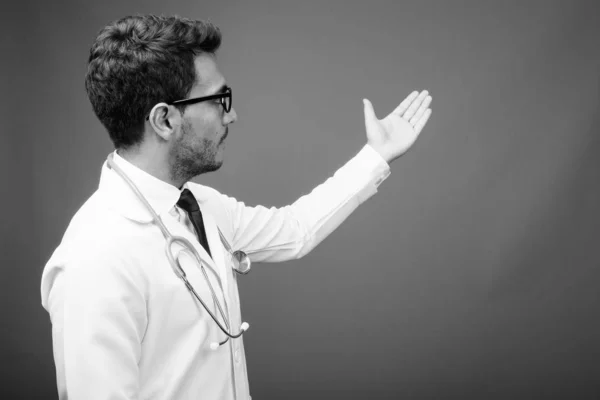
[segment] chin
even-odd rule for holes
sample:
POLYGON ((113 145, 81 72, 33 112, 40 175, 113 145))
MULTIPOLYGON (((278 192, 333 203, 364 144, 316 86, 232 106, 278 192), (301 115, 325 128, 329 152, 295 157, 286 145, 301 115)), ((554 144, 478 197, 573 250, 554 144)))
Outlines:
POLYGON ((209 172, 218 171, 216 170, 220 169, 223 163, 223 160, 214 160, 211 164, 207 165, 205 165, 204 169, 204 173, 209 172))

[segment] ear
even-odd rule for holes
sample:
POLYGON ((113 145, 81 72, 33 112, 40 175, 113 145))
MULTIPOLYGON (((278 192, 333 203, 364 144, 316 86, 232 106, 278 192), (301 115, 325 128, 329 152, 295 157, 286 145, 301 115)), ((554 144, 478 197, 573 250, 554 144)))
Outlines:
POLYGON ((182 122, 182 114, 176 107, 163 103, 159 103, 154 106, 150 112, 148 122, 155 132, 158 135, 162 138, 167 141, 171 138, 180 126, 182 122))

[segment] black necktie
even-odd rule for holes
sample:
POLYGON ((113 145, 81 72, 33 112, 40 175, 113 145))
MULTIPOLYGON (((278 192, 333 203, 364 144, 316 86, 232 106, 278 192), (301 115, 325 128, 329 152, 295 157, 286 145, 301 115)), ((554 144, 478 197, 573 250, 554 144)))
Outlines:
POLYGON ((204 247, 208 254, 212 257, 207 240, 206 235, 202 214, 199 207, 197 201, 192 193, 188 189, 184 189, 177 203, 178 206, 185 210, 188 214, 195 229, 200 243, 204 247))

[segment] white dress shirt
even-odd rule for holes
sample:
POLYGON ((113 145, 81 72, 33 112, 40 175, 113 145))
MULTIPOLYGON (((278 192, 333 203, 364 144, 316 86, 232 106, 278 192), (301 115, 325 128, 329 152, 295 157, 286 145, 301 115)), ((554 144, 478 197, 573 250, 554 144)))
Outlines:
MULTIPOLYGON (((216 350, 211 350, 209 343, 224 340, 224 335, 202 306, 191 294, 169 264, 165 251, 165 239, 149 212, 122 178, 105 163, 102 167, 99 188, 74 215, 61 241, 44 268, 41 284, 42 305, 50 313, 59 398, 63 400, 125 400, 250 399, 243 342, 242 338, 230 340, 216 350)), ((236 276, 231 266, 231 257, 221 242, 217 226, 234 250, 243 249, 254 262, 272 262, 296 259, 308 253, 336 228, 363 202, 375 193, 378 186, 390 173, 388 164, 367 144, 359 153, 325 182, 290 205, 282 208, 250 207, 211 188, 190 182, 183 185, 195 195, 202 212, 212 259, 200 245, 187 214, 176 206, 181 190, 142 171, 113 152, 115 162, 132 180, 154 209, 172 235, 187 238, 197 251, 234 332, 238 331, 242 321, 236 276)), ((214 307, 210 290, 200 268, 186 252, 178 258, 190 282, 209 307, 214 307)), ((174 244, 175 255, 182 246, 174 244)))

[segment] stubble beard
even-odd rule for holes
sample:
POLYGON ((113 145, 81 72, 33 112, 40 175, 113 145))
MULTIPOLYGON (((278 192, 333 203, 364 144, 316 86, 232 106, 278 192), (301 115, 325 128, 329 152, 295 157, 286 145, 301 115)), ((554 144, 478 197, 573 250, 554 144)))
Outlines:
POLYGON ((216 161, 217 146, 211 141, 205 138, 201 138, 199 142, 193 139, 193 133, 189 124, 184 123, 183 128, 183 133, 179 142, 172 148, 171 161, 171 174, 175 181, 181 181, 186 182, 199 175, 217 170, 222 166, 222 161, 216 161))

